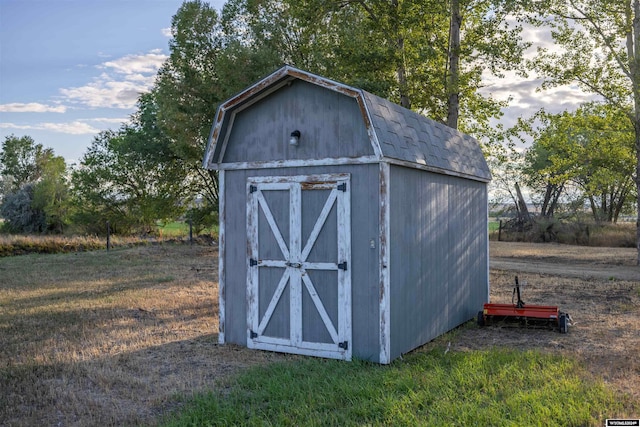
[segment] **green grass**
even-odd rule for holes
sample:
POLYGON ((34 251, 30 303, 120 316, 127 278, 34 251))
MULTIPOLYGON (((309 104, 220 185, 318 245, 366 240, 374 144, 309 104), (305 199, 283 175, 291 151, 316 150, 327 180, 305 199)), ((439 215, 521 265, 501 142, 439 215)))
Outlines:
MULTIPOLYGON (((163 237, 185 237, 189 235, 189 226, 188 222, 180 221, 175 221, 163 225, 159 225, 159 231, 163 237)), ((209 228, 204 229, 200 234, 208 234, 217 236, 218 226, 216 226, 209 228)), ((195 229, 194 232, 195 235, 195 229)))
POLYGON ((250 369, 227 384, 222 384, 221 391, 196 396, 188 400, 181 412, 166 420, 164 426, 269 425, 457 425, 472 426, 560 425, 569 426, 602 425, 604 418, 626 413, 630 409, 600 382, 595 382, 574 360, 533 351, 526 352, 501 349, 482 351, 444 353, 443 348, 435 348, 427 352, 417 352, 387 367, 359 361, 349 363, 318 359, 310 359, 250 369))

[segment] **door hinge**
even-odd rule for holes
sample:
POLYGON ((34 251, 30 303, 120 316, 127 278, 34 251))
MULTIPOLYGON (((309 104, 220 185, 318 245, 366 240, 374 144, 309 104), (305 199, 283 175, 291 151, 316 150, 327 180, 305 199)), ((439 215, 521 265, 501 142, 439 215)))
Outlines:
POLYGON ((346 192, 347 190, 347 185, 346 183, 342 183, 338 185, 337 188, 339 191, 346 192))
POLYGON ((252 258, 251 257, 249 261, 250 267, 256 266, 258 265, 258 261, 252 258))
POLYGON ((337 265, 338 269, 345 270, 346 272, 347 268, 347 263, 346 261, 341 263, 340 263, 337 265))
POLYGON ((348 350, 348 341, 344 341, 339 343, 338 342, 338 347, 344 349, 344 350, 348 350))
POLYGON ((257 190, 257 186, 254 185, 250 185, 249 188, 249 192, 252 193, 256 192, 257 190))
POLYGON ((253 339, 257 338, 258 336, 258 334, 252 330, 250 330, 250 338, 253 339))

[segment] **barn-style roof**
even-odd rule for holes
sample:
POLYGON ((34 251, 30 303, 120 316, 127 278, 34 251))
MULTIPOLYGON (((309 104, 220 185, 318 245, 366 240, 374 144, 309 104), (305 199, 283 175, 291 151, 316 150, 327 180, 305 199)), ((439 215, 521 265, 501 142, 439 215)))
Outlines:
MULTIPOLYGON (((285 66, 221 104, 216 113, 204 159, 204 167, 210 169, 224 169, 224 153, 235 114, 284 87, 296 79, 317 85, 355 99, 358 104, 375 154, 372 161, 387 162, 429 171, 462 177, 485 182, 491 180, 491 175, 478 142, 473 138, 447 126, 363 90, 330 80, 290 66, 285 66)), ((343 163, 348 164, 350 159, 344 159, 343 163)))

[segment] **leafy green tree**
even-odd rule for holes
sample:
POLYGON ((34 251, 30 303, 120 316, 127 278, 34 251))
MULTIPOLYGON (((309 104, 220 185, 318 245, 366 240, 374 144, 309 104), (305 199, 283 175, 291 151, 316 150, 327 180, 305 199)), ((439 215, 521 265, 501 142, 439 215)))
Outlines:
POLYGON ((549 218, 553 217, 557 209, 567 183, 566 179, 562 175, 562 171, 555 170, 552 160, 556 154, 553 145, 549 146, 543 142, 542 138, 548 137, 551 133, 547 127, 542 137, 535 142, 532 146, 526 153, 523 171, 527 178, 525 182, 529 188, 540 191, 542 189, 542 195, 540 203, 540 214, 542 217, 549 218))
POLYGON ((242 34, 250 45, 264 47, 281 55, 281 61, 362 88, 480 138, 488 145, 502 140, 504 132, 490 120, 501 115, 501 109, 505 104, 482 94, 483 76, 488 73, 500 77, 508 70, 523 72, 523 52, 528 46, 520 37, 521 27, 508 20, 521 12, 516 2, 501 0, 391 0, 229 0, 224 9, 225 32, 242 34))
POLYGON ((46 220, 46 232, 63 233, 66 225, 68 225, 71 213, 71 204, 67 169, 65 160, 60 156, 54 156, 52 152, 43 158, 41 169, 41 175, 38 181, 34 184, 32 207, 43 212, 46 220))
POLYGON ((0 154, 3 185, 5 192, 2 205, 2 213, 8 229, 18 232, 53 232, 62 233, 68 221, 69 211, 69 199, 66 164, 64 158, 54 155, 53 150, 36 143, 31 137, 26 136, 19 138, 12 135, 5 139, 0 154))
POLYGON ((525 166, 523 170, 528 177, 527 183, 531 188, 543 190, 542 216, 553 216, 559 197, 567 184, 572 183, 580 188, 583 196, 588 202, 595 220, 600 221, 616 222, 623 209, 633 194, 633 173, 634 167, 633 132, 622 111, 600 104, 585 104, 574 113, 549 114, 542 111, 533 118, 540 123, 540 130, 534 134, 534 143, 525 156, 525 166))
POLYGON ((40 144, 36 144, 34 140, 28 136, 16 137, 14 134, 6 137, 2 144, 2 149, 0 152, 0 172, 3 182, 3 187, 10 192, 14 192, 18 190, 27 183, 34 182, 38 179, 42 171, 43 162, 52 154, 52 149, 46 149, 40 144))
POLYGON ((5 222, 2 227, 8 231, 24 233, 42 233, 47 229, 45 213, 42 209, 34 206, 34 184, 28 182, 16 191, 6 195, 0 208, 0 214, 3 218, 5 222))
POLYGON ((172 38, 169 44, 170 56, 159 72, 153 95, 158 105, 158 124, 171 140, 171 150, 187 167, 196 194, 205 198, 212 209, 217 209, 218 199, 217 177, 214 171, 204 170, 201 165, 213 119, 219 104, 260 77, 276 69, 279 64, 278 58, 267 51, 255 49, 246 45, 245 40, 232 36, 225 35, 220 18, 216 10, 206 3, 198 0, 184 2, 172 20, 172 38))
POLYGON ((105 221, 109 221, 116 231, 124 233, 134 231, 150 232, 154 230, 156 222, 176 219, 184 210, 185 195, 189 186, 182 160, 175 156, 171 146, 171 141, 157 124, 157 106, 151 93, 140 97, 137 113, 132 117, 132 121, 117 131, 104 131, 97 135, 72 175, 73 191, 77 210, 75 220, 93 232, 103 232, 105 221))
POLYGON ((637 211, 638 216, 637 231, 638 264, 640 264, 640 0, 558 0, 528 1, 524 2, 533 13, 532 23, 549 28, 556 45, 553 50, 541 50, 533 64, 538 72, 546 79, 544 86, 549 87, 571 84, 578 84, 582 89, 601 96, 608 104, 623 111, 633 131, 634 136, 635 167, 634 174, 637 211))

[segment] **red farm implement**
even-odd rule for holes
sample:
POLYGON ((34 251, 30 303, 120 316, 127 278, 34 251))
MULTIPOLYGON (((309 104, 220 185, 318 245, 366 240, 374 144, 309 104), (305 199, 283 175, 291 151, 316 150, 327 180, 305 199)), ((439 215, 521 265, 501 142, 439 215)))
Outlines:
POLYGON ((478 311, 477 321, 478 325, 482 326, 494 324, 514 324, 518 326, 529 327, 544 327, 556 329, 561 333, 566 333, 570 322, 570 318, 569 314, 560 312, 558 306, 527 305, 521 300, 520 286, 517 275, 515 281, 511 304, 485 303, 482 311, 478 311), (515 300, 517 294, 517 302, 515 300))

